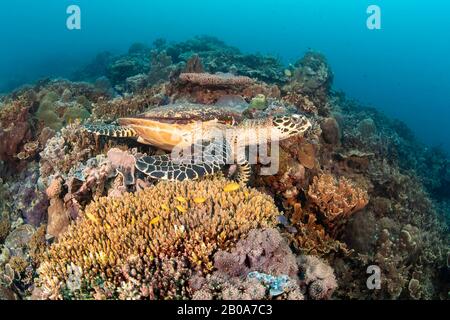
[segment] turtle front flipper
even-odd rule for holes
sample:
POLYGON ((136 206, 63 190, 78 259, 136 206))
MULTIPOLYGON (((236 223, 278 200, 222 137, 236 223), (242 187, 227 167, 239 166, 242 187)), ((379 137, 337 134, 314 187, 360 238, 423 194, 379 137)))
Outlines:
POLYGON ((246 184, 249 182, 251 176, 252 170, 251 166, 247 160, 243 159, 237 162, 237 170, 232 176, 232 177, 236 182, 246 184))
MULTIPOLYGON (((205 176, 212 175, 222 171, 227 162, 227 158, 230 154, 228 144, 220 144, 216 142, 207 141, 201 144, 202 155, 194 153, 189 160, 184 159, 183 161, 173 158, 171 154, 155 156, 145 156, 136 160, 136 168, 140 171, 154 179, 163 180, 175 181, 192 180, 196 180, 205 176)), ((200 144, 193 144, 190 148, 193 150, 200 144)))
POLYGON ((116 125, 110 124, 87 124, 83 126, 87 131, 93 133, 97 135, 113 137, 122 138, 137 138, 137 134, 136 134, 135 130, 130 127, 116 125))

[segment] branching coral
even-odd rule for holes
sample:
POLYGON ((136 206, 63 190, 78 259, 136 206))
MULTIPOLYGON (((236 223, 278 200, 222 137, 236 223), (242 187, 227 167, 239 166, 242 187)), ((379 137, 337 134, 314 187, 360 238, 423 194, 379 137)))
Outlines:
POLYGON ((317 207, 323 216, 325 224, 332 229, 336 227, 339 223, 344 222, 355 212, 361 210, 368 204, 369 198, 367 192, 357 187, 351 182, 345 178, 337 179, 331 175, 327 174, 323 174, 318 177, 314 177, 313 183, 310 186, 308 192, 308 198, 311 204, 317 207))
POLYGON ((99 283, 117 289, 127 280, 123 270, 134 259, 131 272, 142 286, 151 286, 155 296, 161 298, 165 296, 157 290, 163 284, 151 282, 153 273, 163 273, 169 277, 171 269, 160 269, 159 261, 167 261, 171 259, 180 259, 195 269, 206 271, 212 270, 212 256, 218 249, 226 249, 234 245, 235 241, 254 228, 274 226, 279 213, 270 198, 254 190, 243 187, 233 192, 227 192, 227 180, 215 179, 198 182, 162 183, 135 194, 128 194, 118 199, 100 198, 86 208, 81 219, 75 224, 51 247, 40 267, 40 278, 42 286, 52 298, 61 298, 68 278, 67 267, 71 264, 81 268, 87 291, 91 292, 99 283))

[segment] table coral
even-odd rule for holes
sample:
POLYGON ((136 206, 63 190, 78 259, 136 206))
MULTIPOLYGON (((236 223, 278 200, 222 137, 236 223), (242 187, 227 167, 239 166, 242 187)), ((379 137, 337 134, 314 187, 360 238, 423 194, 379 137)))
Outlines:
POLYGON ((219 87, 226 87, 247 86, 253 84, 254 80, 248 77, 242 76, 237 76, 230 74, 220 74, 198 73, 183 73, 179 75, 179 80, 183 82, 202 86, 219 87))
POLYGON ((212 269, 212 256, 219 249, 224 250, 233 246, 236 241, 254 228, 274 226, 279 213, 270 197, 242 186, 237 191, 225 192, 228 181, 221 179, 213 179, 199 182, 162 183, 135 194, 128 194, 116 199, 100 198, 86 208, 80 220, 75 224, 49 249, 40 268, 40 282, 51 298, 62 298, 66 282, 68 278, 67 267, 72 263, 83 270, 83 279, 87 284, 85 290, 91 292, 100 282, 119 288, 126 279, 122 270, 132 259, 136 259, 131 272, 139 281, 133 285, 138 287, 152 284, 158 298, 170 298, 158 293, 158 287, 162 283, 151 283, 152 273, 159 272, 169 276, 170 269, 160 269, 158 262, 177 258, 189 264, 193 268, 207 272, 212 269), (192 199, 202 197, 207 201, 198 204, 192 199))

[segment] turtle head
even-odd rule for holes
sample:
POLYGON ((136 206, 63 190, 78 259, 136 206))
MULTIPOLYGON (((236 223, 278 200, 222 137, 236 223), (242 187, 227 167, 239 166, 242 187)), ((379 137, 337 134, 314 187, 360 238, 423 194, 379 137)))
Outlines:
POLYGON ((275 116, 272 121, 274 128, 277 129, 280 135, 280 139, 285 139, 295 135, 302 134, 312 127, 311 123, 305 116, 297 114, 291 114, 293 115, 275 116))

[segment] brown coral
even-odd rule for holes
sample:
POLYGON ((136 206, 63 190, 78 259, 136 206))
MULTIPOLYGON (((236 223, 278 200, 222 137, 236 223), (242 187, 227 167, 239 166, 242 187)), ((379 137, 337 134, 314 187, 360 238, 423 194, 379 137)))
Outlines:
POLYGON ((0 161, 12 161, 13 159, 20 150, 20 146, 24 144, 32 137, 31 128, 29 121, 30 116, 29 111, 30 106, 28 105, 26 101, 20 100, 16 100, 5 105, 0 108, 0 161))
POLYGON ((300 204, 294 204, 294 211, 291 218, 292 223, 295 228, 296 233, 288 233, 287 236, 299 253, 321 256, 332 256, 332 254, 342 254, 346 256, 350 254, 351 252, 345 244, 335 239, 328 234, 323 225, 318 222, 315 214, 313 214, 303 209, 300 204))
POLYGON ((49 250, 40 269, 40 278, 43 288, 54 298, 60 298, 60 287, 68 280, 67 266, 72 264, 82 269, 83 279, 94 287, 97 278, 118 288, 125 279, 122 270, 133 256, 137 261, 134 265, 141 264, 143 269, 165 271, 158 269, 157 261, 175 258, 185 260, 193 268, 205 271, 212 270, 212 256, 218 249, 227 249, 253 228, 274 226, 279 214, 271 198, 254 190, 243 187, 233 192, 226 192, 228 181, 221 179, 214 179, 197 182, 188 181, 180 183, 160 183, 154 187, 135 194, 127 194, 118 199, 100 198, 86 208, 81 219, 69 228, 68 232, 49 250))
POLYGON ((336 227, 339 223, 344 222, 354 213, 362 209, 368 204, 369 198, 367 192, 357 187, 350 181, 345 178, 336 179, 335 177, 329 174, 323 174, 318 177, 314 177, 313 182, 310 186, 308 192, 308 199, 312 206, 317 207, 323 217, 325 224, 332 229, 336 227))

